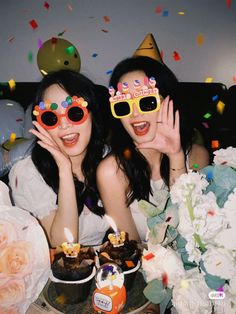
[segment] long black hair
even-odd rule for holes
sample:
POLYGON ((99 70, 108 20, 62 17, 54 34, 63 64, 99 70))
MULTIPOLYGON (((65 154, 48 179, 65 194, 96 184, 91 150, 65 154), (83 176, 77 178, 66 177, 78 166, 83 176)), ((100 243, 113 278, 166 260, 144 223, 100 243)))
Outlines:
MULTIPOLYGON (((108 93, 106 88, 99 85, 95 85, 92 81, 82 74, 71 70, 61 70, 52 72, 45 76, 40 83, 35 98, 35 104, 38 104, 42 99, 46 89, 52 85, 57 84, 67 92, 71 96, 83 97, 88 103, 88 109, 91 113, 92 119, 92 129, 91 136, 84 159, 81 166, 82 172, 84 176, 84 182, 79 181, 75 176, 74 181, 76 189, 76 194, 78 210, 78 215, 82 212, 85 203, 91 211, 100 216, 104 215, 104 209, 98 205, 98 200, 99 198, 96 183, 96 169, 103 156, 106 132, 103 114, 102 113, 103 107, 108 105, 103 103, 109 100, 108 93)), ((58 195, 59 183, 59 177, 58 168, 53 157, 46 149, 42 148, 39 144, 36 143, 32 151, 32 159, 34 164, 46 182, 53 190, 58 195)))
MULTIPOLYGON (((110 113, 110 130, 111 128, 110 142, 111 148, 114 155, 120 168, 123 170, 129 181, 130 192, 127 199, 127 205, 129 205, 136 199, 138 200, 142 199, 149 200, 149 196, 152 192, 150 183, 151 175, 151 169, 145 157, 136 148, 130 135, 127 133, 120 120, 115 118, 110 113)), ((155 77, 160 94, 164 99, 168 94, 173 101, 175 109, 180 109, 175 102, 178 80, 171 70, 166 65, 148 57, 143 57, 133 57, 122 60, 114 69, 109 84, 117 90, 117 85, 123 75, 129 72, 138 71, 143 71, 147 77, 155 77)), ((180 121, 181 145, 186 155, 191 146, 191 141, 193 134, 193 128, 187 124, 184 116, 180 112, 180 121)), ((167 156, 163 154, 161 161, 160 172, 162 179, 169 188, 169 160, 167 156)))

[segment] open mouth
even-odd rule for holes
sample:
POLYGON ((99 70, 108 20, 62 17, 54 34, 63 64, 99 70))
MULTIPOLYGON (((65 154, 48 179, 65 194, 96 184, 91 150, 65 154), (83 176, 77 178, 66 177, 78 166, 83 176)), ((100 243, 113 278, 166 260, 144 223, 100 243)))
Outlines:
POLYGON ((141 122, 133 123, 131 124, 135 134, 138 136, 142 136, 146 134, 147 134, 147 131, 148 133, 150 127, 150 123, 145 121, 143 121, 141 122))
POLYGON ((61 138, 63 142, 64 145, 68 147, 74 146, 79 140, 79 134, 69 134, 67 135, 66 135, 61 138))

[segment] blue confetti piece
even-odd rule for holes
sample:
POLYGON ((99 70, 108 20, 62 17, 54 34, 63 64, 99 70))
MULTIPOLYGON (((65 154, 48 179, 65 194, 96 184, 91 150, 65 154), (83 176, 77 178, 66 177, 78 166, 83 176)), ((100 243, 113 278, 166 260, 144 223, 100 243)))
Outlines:
POLYGON ((169 14, 168 10, 164 10, 162 15, 163 17, 167 17, 169 14))
POLYGON ((209 181, 213 179, 213 171, 211 170, 209 170, 206 175, 208 181, 209 181))
POLYGON ((213 102, 214 101, 218 99, 219 98, 218 95, 216 95, 212 97, 213 102))
POLYGON ((99 55, 97 53, 93 53, 92 56, 94 58, 95 58, 99 55))
POLYGON ((107 70, 109 71, 106 71, 107 76, 108 75, 112 74, 113 71, 111 70, 107 70))

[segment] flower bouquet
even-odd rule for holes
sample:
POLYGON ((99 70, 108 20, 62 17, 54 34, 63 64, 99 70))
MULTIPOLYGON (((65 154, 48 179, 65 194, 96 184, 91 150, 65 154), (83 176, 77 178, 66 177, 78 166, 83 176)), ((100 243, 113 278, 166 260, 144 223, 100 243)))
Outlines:
POLYGON ((49 277, 50 265, 49 250, 45 234, 42 228, 34 217, 24 210, 11 205, 8 193, 8 188, 4 183, 0 181, 0 314, 25 314, 30 304, 36 300, 47 281, 49 277))
POLYGON ((145 296, 152 302, 160 305, 160 313, 164 313, 166 308, 173 306, 179 314, 202 314, 224 314, 236 314, 236 148, 230 147, 214 152, 213 165, 206 167, 199 172, 190 172, 180 176, 172 187, 170 193, 166 191, 159 191, 154 195, 157 205, 155 206, 143 200, 139 201, 139 207, 146 216, 149 229, 148 238, 148 249, 144 250, 142 266, 144 276, 148 284, 144 291, 145 296))

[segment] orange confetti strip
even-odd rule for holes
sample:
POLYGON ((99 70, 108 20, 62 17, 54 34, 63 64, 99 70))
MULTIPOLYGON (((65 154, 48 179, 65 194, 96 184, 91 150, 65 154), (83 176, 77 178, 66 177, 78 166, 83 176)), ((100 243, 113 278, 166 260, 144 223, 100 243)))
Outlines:
POLYGON ((233 82, 236 83, 236 76, 233 76, 233 82))
POLYGON ((204 41, 204 35, 201 33, 200 33, 197 35, 196 42, 199 46, 203 45, 204 41))
POLYGON ((152 253, 150 253, 142 257, 145 258, 143 259, 149 260, 153 258, 154 257, 156 256, 152 253))
POLYGON ((180 61, 181 59, 181 58, 180 54, 176 51, 174 51, 173 54, 173 59, 176 61, 180 61))
POLYGON ((213 149, 217 149, 221 146, 220 145, 218 140, 212 140, 211 143, 211 148, 213 149))
POLYGON ((135 267, 135 265, 133 261, 125 261, 126 264, 128 268, 135 267))
POLYGON ((110 18, 107 16, 103 16, 104 21, 107 23, 111 22, 110 21, 110 18))

